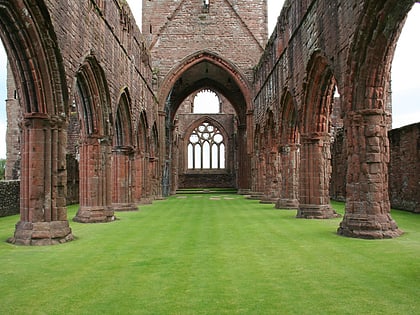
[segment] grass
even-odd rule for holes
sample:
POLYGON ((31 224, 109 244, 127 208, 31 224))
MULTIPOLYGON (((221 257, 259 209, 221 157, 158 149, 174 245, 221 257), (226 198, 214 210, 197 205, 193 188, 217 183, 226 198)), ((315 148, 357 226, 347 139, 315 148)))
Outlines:
MULTIPOLYGON (((105 224, 71 224, 76 241, 61 245, 42 247, 20 247, 0 242, 0 314, 420 314, 420 216, 395 210, 392 215, 406 233, 395 240, 363 240, 340 237, 335 232, 341 219, 325 220, 309 220, 295 219, 295 211, 284 211, 232 194, 200 194, 177 196, 142 207, 140 212, 118 213, 119 221, 105 224)), ((18 217, 0 218, 0 239, 4 240, 13 234, 18 217)), ((69 218, 73 217, 78 207, 73 206, 69 208, 69 218)), ((343 213, 343 204, 334 203, 334 208, 343 213)))

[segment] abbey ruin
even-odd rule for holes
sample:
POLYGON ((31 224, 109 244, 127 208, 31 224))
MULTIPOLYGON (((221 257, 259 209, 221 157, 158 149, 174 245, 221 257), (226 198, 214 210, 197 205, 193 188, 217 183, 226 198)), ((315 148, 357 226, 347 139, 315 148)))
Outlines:
MULTIPOLYGON (((114 221, 116 211, 136 211, 139 204, 167 197, 181 188, 228 187, 237 189, 239 193, 259 196, 262 202, 272 202, 277 209, 297 209, 297 218, 324 219, 338 217, 330 205, 330 196, 339 197, 346 201, 346 210, 338 229, 339 235, 361 238, 390 238, 399 236, 402 232, 390 215, 389 180, 390 143, 388 135, 392 117, 390 71, 395 47, 407 14, 417 0, 286 0, 273 33, 267 34, 267 0, 143 0, 142 33, 125 0, 58 1, 54 0, 0 0, 0 35, 8 55, 10 68, 7 106, 9 114, 8 145, 8 177, 20 176, 20 218, 10 242, 25 245, 46 245, 69 241, 73 236, 68 220, 89 223, 114 221), (196 112, 195 100, 203 91, 212 94, 219 102, 215 112, 196 112), (71 201, 81 205, 75 218, 67 218, 66 206, 71 201)), ((420 205, 413 201, 414 210, 419 211, 420 205)))

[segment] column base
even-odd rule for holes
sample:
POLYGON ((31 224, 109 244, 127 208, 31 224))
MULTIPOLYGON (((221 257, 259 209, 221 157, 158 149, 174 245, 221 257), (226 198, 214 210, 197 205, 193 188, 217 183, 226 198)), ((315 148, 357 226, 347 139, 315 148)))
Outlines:
POLYGON ((252 192, 251 191, 250 189, 246 189, 240 188, 239 190, 238 188, 237 194, 240 195, 248 195, 252 192))
POLYGON ((252 190, 246 198, 248 199, 255 200, 259 200, 263 199, 264 195, 262 192, 252 192, 252 190))
POLYGON ((37 222, 29 222, 19 221, 16 225, 14 236, 9 238, 7 242, 17 245, 32 245, 36 246, 47 245, 53 245, 65 243, 74 240, 71 229, 68 221, 37 222))
POLYGON ((299 208, 299 203, 297 199, 279 199, 276 201, 275 208, 278 209, 292 209, 294 210, 299 208))
POLYGON ((116 219, 114 215, 114 211, 112 208, 106 207, 81 207, 78 211, 76 215, 73 219, 73 221, 80 223, 105 223, 114 221, 116 219))
POLYGON ((120 203, 116 204, 113 204, 112 207, 114 211, 125 212, 137 211, 139 210, 137 206, 135 204, 129 203, 120 203))
POLYGON ((260 201, 261 204, 276 204, 277 200, 277 198, 271 198, 267 196, 263 196, 261 200, 260 201))
POLYGON ((399 229, 396 223, 389 214, 370 215, 366 214, 348 214, 346 213, 337 231, 338 234, 343 236, 356 238, 369 239, 386 239, 398 237, 404 233, 403 231, 399 229))
POLYGON ((340 214, 336 213, 337 212, 333 209, 332 209, 330 205, 320 205, 304 204, 300 204, 298 208, 298 211, 296 216, 297 218, 314 219, 330 219, 340 217, 340 214))

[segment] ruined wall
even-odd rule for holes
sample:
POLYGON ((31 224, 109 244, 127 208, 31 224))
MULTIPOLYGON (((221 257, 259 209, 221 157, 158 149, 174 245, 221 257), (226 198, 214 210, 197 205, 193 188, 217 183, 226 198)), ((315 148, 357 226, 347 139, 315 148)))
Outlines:
POLYGON ((133 126, 137 126, 141 110, 146 110, 150 127, 156 119, 157 115, 155 108, 154 97, 151 91, 152 79, 152 73, 149 61, 149 55, 144 44, 144 39, 127 4, 123 1, 112 0, 108 1, 60 1, 46 0, 55 30, 67 77, 69 96, 69 108, 73 97, 75 76, 85 58, 89 55, 93 55, 98 61, 104 72, 109 90, 113 114, 115 118, 115 112, 122 89, 127 87, 131 97, 131 111, 133 122, 133 126))
POLYGON ((389 186, 391 205, 393 208, 406 210, 418 213, 420 213, 420 122, 400 128, 389 131, 390 147, 389 186))
POLYGON ((20 189, 20 180, 6 180, 4 181, 0 181, 0 217, 8 216, 13 215, 19 214, 20 206, 19 208, 20 203, 20 199, 19 195, 20 189))
POLYGON ((6 150, 5 180, 14 180, 19 178, 20 174, 20 146, 21 142, 19 124, 22 115, 17 96, 16 87, 10 66, 8 63, 7 70, 7 90, 6 109, 7 117, 6 150))
POLYGON ((203 9, 203 1, 189 0, 187 1, 143 1, 143 19, 142 28, 146 38, 152 54, 153 67, 157 73, 161 81, 172 67, 188 56, 198 51, 207 50, 217 54, 232 62, 245 73, 251 82, 252 76, 252 71, 264 49, 267 37, 267 7, 266 0, 239 0, 235 1, 215 0, 210 1, 210 6, 207 10, 203 9))

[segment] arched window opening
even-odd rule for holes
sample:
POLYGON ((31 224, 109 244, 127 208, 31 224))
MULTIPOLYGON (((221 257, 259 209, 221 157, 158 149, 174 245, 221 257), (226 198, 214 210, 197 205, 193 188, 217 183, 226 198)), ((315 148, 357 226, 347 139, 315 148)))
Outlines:
POLYGON ((193 109, 193 113, 198 114, 220 113, 221 111, 220 100, 216 93, 210 90, 203 90, 199 92, 198 92, 194 99, 193 109))
POLYGON ((193 130, 190 135, 187 147, 188 157, 188 169, 225 169, 225 147, 224 138, 218 128, 208 122, 204 122, 193 130))
POLYGON ((416 3, 409 13, 397 43, 392 66, 392 127, 397 128, 414 123, 420 122, 420 82, 418 75, 420 72, 420 60, 418 57, 420 50, 420 42, 417 40, 420 23, 420 4, 416 3))

